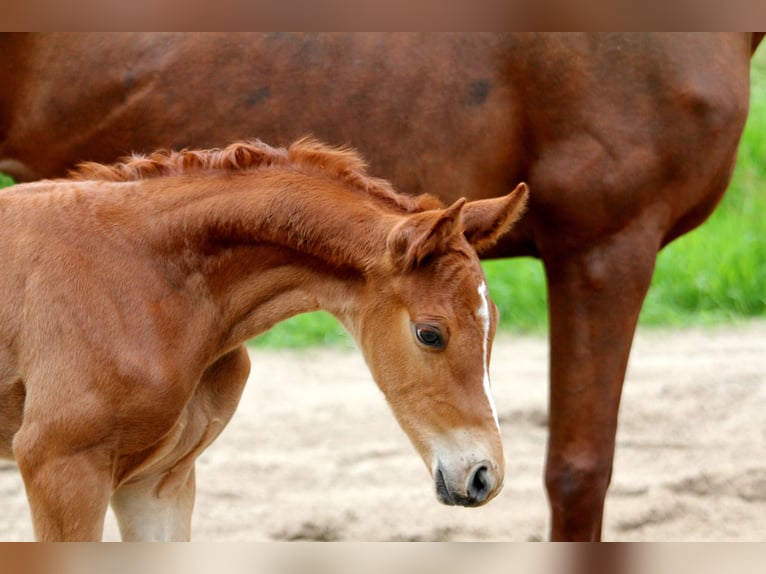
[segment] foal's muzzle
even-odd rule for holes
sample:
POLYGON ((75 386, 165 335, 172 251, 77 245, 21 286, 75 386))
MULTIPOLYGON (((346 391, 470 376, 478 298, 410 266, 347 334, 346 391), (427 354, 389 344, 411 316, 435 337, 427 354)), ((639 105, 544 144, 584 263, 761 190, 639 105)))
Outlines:
POLYGON ((490 461, 482 461, 474 466, 467 475, 464 483, 454 484, 454 480, 450 481, 441 464, 437 465, 434 478, 437 497, 443 504, 470 507, 480 506, 495 496, 502 486, 501 479, 497 471, 490 461))

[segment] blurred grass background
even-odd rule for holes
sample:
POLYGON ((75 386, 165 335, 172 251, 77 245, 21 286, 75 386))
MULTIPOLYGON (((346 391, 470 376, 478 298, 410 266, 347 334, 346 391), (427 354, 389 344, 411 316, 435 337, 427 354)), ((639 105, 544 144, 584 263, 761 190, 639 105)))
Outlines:
MULTIPOLYGON (((654 326, 702 325, 737 321, 766 314, 766 47, 762 46, 753 60, 751 68, 751 109, 740 147, 737 164, 731 185, 721 204, 708 221, 699 228, 675 241, 660 253, 652 284, 640 318, 640 324, 654 326)), ((491 295, 500 310, 501 329, 514 332, 545 333, 547 326, 546 287, 541 262, 531 259, 508 259, 484 262, 491 295)), ((270 347, 301 347, 327 345, 351 346, 350 338, 336 320, 327 313, 318 312, 298 316, 282 323, 252 341, 254 345, 270 347)), ((0 174, 0 187, 12 184, 10 178, 0 174)))

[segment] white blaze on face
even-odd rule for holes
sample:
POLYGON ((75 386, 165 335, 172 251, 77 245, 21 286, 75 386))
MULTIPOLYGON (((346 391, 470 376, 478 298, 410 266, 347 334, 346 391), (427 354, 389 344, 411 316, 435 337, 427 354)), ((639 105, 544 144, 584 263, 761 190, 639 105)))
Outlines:
POLYGON ((487 288, 486 283, 482 282, 478 288, 478 292, 481 298, 481 304, 477 312, 478 316, 482 319, 484 331, 483 350, 483 362, 484 368, 483 385, 486 396, 490 406, 497 426, 499 431, 499 421, 490 386, 488 352, 490 329, 490 313, 487 288))

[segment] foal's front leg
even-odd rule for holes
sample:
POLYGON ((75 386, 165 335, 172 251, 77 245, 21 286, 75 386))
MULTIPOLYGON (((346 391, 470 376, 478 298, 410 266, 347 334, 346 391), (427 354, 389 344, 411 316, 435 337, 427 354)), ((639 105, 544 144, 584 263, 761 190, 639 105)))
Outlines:
POLYGON ((173 472, 120 486, 113 494, 111 504, 117 518, 123 541, 189 541, 191 534, 191 520, 195 496, 195 477, 194 466, 183 468, 176 468, 173 472))
POLYGON ((99 541, 102 536, 104 519, 111 491, 111 454, 108 449, 97 447, 79 450, 62 448, 39 423, 26 420, 14 438, 14 454, 23 478, 32 516, 36 539, 40 541, 99 541))
POLYGON ((119 524, 122 537, 124 541, 178 541, 190 539, 191 521, 196 489, 194 464, 197 458, 215 439, 226 425, 236 409, 250 369, 249 355, 245 347, 240 346, 220 358, 204 372, 194 395, 187 406, 180 434, 176 436, 177 448, 171 448, 165 459, 167 465, 163 470, 151 472, 120 485, 113 494, 111 503, 119 524))

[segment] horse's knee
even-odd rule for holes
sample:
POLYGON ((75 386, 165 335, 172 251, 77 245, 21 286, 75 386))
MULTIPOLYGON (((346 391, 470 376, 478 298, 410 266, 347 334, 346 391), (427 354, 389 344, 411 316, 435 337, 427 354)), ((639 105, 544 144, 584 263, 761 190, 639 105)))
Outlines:
POLYGON ((549 461, 546 470, 545 481, 552 513, 551 538, 555 540, 600 540, 604 499, 610 482, 612 465, 610 460, 587 457, 573 457, 549 461))
POLYGON ((546 469, 546 487, 552 502, 566 506, 577 505, 586 500, 604 496, 608 487, 611 476, 612 461, 589 457, 573 457, 549 462, 546 469))
POLYGON ((573 457, 571 458, 563 458, 557 461, 549 461, 546 471, 546 485, 548 489, 564 497, 577 496, 585 491, 600 487, 607 487, 611 470, 611 462, 588 457, 573 457))

